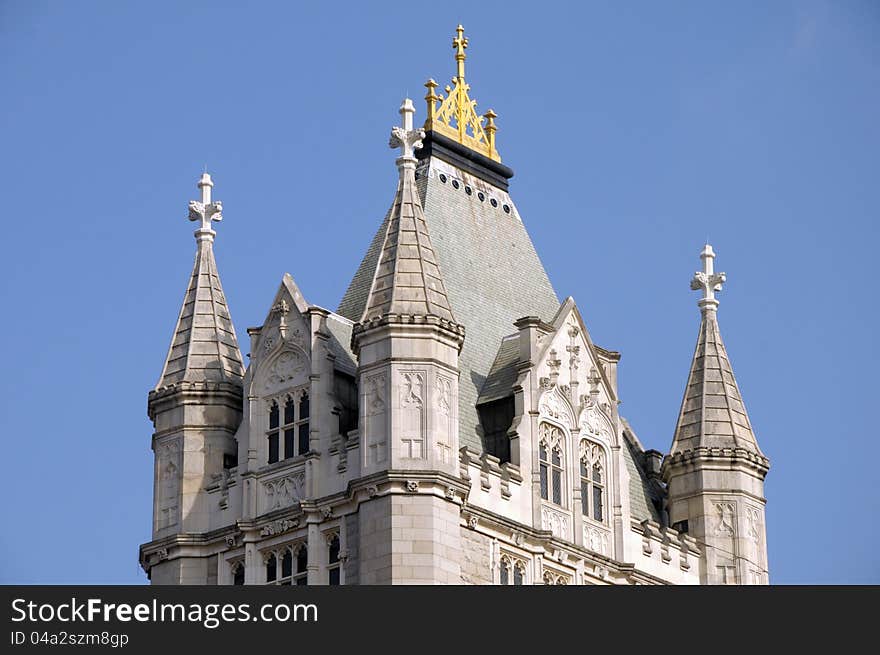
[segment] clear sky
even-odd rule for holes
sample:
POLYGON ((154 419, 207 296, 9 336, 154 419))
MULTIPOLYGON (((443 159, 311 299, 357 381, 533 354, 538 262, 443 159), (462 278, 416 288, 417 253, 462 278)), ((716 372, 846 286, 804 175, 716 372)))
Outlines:
POLYGON ((409 93, 424 118, 423 82, 430 76, 444 83, 454 72, 451 39, 460 21, 470 39, 467 73, 479 110, 496 110, 502 160, 516 171, 510 190, 560 298, 574 296, 596 343, 621 352, 621 409, 648 448, 669 448, 699 324, 696 294, 687 287, 708 237, 728 278, 718 311, 721 328, 760 446, 773 462, 765 485, 772 583, 880 583, 877 471, 878 321, 876 270, 880 136, 880 3, 870 1, 477 3, 51 2, 6 0, 0 4, 0 201, 2 228, 0 320, 6 365, 0 388, 0 434, 6 462, 1 480, 0 583, 145 583, 137 561, 138 545, 150 538, 152 474, 147 394, 158 378, 192 265, 195 244, 185 207, 206 164, 225 208, 214 251, 244 352, 247 327, 262 322, 284 271, 292 273, 308 301, 334 310, 396 190, 395 153, 386 147, 402 96, 409 93))

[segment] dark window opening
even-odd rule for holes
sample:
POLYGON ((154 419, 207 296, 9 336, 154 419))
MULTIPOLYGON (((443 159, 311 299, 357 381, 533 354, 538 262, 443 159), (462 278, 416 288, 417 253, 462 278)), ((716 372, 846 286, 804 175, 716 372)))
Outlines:
POLYGON ((484 451, 498 458, 503 463, 511 461, 509 430, 515 413, 514 401, 513 397, 507 397, 478 406, 478 412, 483 433, 484 451))

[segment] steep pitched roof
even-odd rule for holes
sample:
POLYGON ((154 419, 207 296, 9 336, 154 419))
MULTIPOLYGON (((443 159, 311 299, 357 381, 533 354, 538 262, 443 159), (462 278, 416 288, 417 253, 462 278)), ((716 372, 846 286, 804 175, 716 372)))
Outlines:
POLYGON ((195 261, 166 360, 156 389, 178 382, 220 381, 241 383, 244 367, 235 332, 222 288, 213 252, 212 238, 199 238, 195 261))
POLYGON ((742 448, 763 456, 755 438, 720 332, 715 309, 703 309, 699 333, 682 404, 677 423, 670 454, 674 454, 701 447, 742 448))
MULTIPOLYGON (((450 308, 457 322, 465 327, 465 338, 460 357, 459 411, 461 444, 482 450, 476 405, 479 394, 496 358, 502 339, 514 330, 514 322, 524 316, 538 316, 547 322, 554 317, 560 304, 523 223, 506 191, 433 155, 420 162, 416 184, 438 264, 442 272, 450 308)), ((380 246, 388 225, 384 224, 372 243, 338 309, 339 313, 354 321, 360 320, 366 304, 366 292, 379 260, 380 246)))
POLYGON ((424 316, 436 316, 447 321, 454 322, 444 283, 431 240, 415 181, 413 160, 412 167, 402 166, 397 191, 387 223, 384 239, 378 254, 378 259, 369 293, 366 299, 363 314, 360 319, 364 321, 390 314, 424 316))

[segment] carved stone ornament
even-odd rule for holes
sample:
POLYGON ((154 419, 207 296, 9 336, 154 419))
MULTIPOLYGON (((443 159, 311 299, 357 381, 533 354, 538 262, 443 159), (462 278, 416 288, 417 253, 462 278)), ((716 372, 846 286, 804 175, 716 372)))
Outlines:
POLYGON ((157 562, 160 562, 168 559, 168 552, 167 548, 159 548, 155 553, 155 558, 157 562))
POLYGON ((714 504, 714 508, 716 513, 715 524, 715 535, 732 537, 736 535, 735 523, 735 504, 731 502, 719 502, 714 504))
POLYGON ((378 495, 379 491, 377 486, 373 485, 366 487, 366 489, 367 493, 370 498, 372 498, 378 495))
POLYGON ((411 493, 415 493, 419 491, 419 482, 415 480, 410 480, 406 482, 406 487, 407 491, 411 493))
POLYGON ((437 397, 438 409, 442 415, 449 416, 451 406, 450 402, 451 398, 451 380, 448 379, 442 376, 437 376, 436 381, 437 397))
POLYGON ((401 407, 407 407, 412 406, 423 407, 423 401, 424 375, 419 372, 410 371, 401 373, 401 407))
POLYGON ((261 537, 267 537, 282 534, 299 526, 299 519, 280 519, 272 522, 262 528, 260 533, 261 537))
POLYGON ((384 374, 379 374, 367 379, 367 406, 366 410, 368 416, 380 414, 385 411, 385 381, 386 379, 384 374))
POLYGON ((522 546, 524 542, 524 537, 522 533, 518 532, 514 532, 511 536, 513 543, 518 546, 522 546))
POLYGON ((558 387, 554 386, 541 396, 538 407, 540 414, 547 417, 563 423, 567 427, 571 427, 573 423, 573 417, 567 401, 558 387))
POLYGON ((333 508, 328 506, 324 507, 320 510, 322 515, 325 520, 330 518, 333 514, 333 508))
POLYGON ((234 535, 228 535, 224 538, 228 548, 235 548, 236 544, 236 536, 234 535))
POLYGON ((302 471, 294 474, 264 482, 263 487, 265 492, 266 502, 265 512, 280 508, 290 506, 302 499, 305 475, 302 471))
POLYGON ((472 516, 469 516, 467 521, 469 529, 476 529, 478 525, 478 519, 475 515, 470 515, 472 516))
POLYGON ((447 487, 445 495, 447 499, 452 500, 454 500, 456 496, 456 492, 455 488, 450 486, 451 487, 447 487))

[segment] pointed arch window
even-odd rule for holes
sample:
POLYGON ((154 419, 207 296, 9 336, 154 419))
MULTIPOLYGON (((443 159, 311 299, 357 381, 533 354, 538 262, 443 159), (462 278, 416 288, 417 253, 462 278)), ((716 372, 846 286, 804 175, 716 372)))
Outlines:
POLYGON ((605 505, 606 501, 606 462, 604 449, 599 445, 584 439, 580 446, 580 456, 581 507, 583 516, 604 524, 606 517, 605 505))
POLYGON ((507 586, 510 585, 523 585, 525 582, 525 563, 520 560, 512 558, 506 554, 501 557, 499 571, 499 584, 507 586))
POLYGON ((539 458, 540 492, 541 498, 559 505, 563 505, 563 496, 562 491, 564 487, 563 478, 564 467, 563 444, 563 434, 561 429, 546 423, 541 423, 539 429, 539 458))
POLYGON ((335 586, 341 584, 341 570, 340 547, 339 534, 333 534, 329 541, 328 550, 328 585, 335 586))
POLYGON ((235 562, 232 566, 232 575, 233 585, 240 586, 244 585, 245 581, 245 570, 243 562, 235 562))
POLYGON ((266 567, 266 580, 267 584, 286 585, 307 585, 307 574, 308 558, 306 545, 302 543, 286 547, 270 553, 265 557, 266 567))

